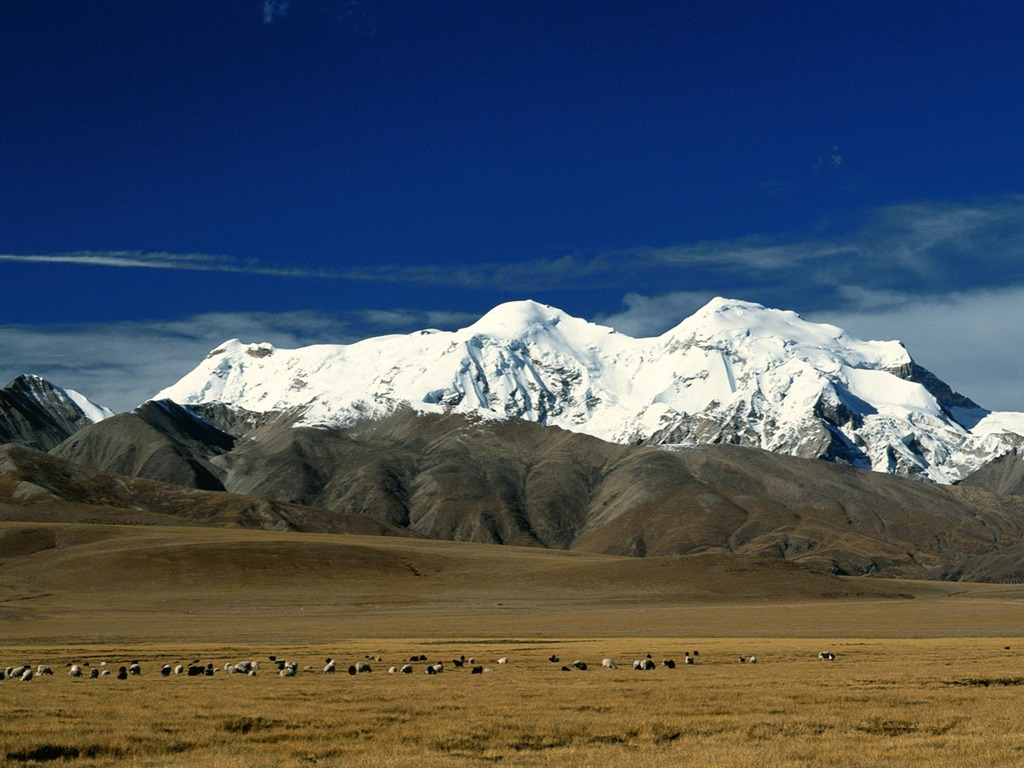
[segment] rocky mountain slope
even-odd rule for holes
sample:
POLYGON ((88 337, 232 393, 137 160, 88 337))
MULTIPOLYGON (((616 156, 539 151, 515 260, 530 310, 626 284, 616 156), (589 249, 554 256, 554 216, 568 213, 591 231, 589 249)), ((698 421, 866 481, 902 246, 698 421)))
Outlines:
POLYGON ((423 413, 455 412, 493 418, 513 417, 591 435, 615 443, 672 446, 730 443, 803 457, 829 459, 892 474, 913 475, 941 483, 954 482, 1024 441, 1024 413, 989 413, 914 362, 900 342, 860 341, 834 326, 809 323, 795 314, 747 302, 717 299, 658 338, 635 339, 532 301, 500 305, 471 326, 455 332, 429 331, 369 339, 350 345, 323 345, 290 350, 232 340, 213 350, 195 370, 157 395, 185 405, 207 405, 261 416, 288 413, 303 426, 336 427, 410 406, 423 413))
MULTIPOLYGON (((263 424, 238 437, 233 447, 210 456, 226 489, 239 497, 320 510, 320 525, 338 515, 429 538, 545 547, 634 556, 678 556, 712 552, 784 559, 837 573, 995 581, 1024 579, 1019 563, 1024 555, 1024 501, 969 488, 949 487, 736 446, 706 446, 673 450, 616 444, 556 428, 545 428, 527 421, 483 419, 455 414, 421 414, 405 407, 382 417, 331 429, 294 426, 288 422, 263 424)), ((53 452, 63 459, 123 466, 103 446, 117 445, 141 455, 164 442, 124 421, 113 419, 88 427, 53 452), (141 434, 150 442, 132 444, 141 434)), ((146 509, 144 496, 132 503, 146 509)))
POLYGON ((77 392, 59 388, 37 376, 23 375, 15 379, 0 390, 0 443, 16 443, 42 450, 49 450, 81 428, 111 416, 112 412, 93 403, 77 392))
POLYGON ((206 490, 225 490, 222 480, 223 472, 212 463, 212 458, 231 450, 236 439, 184 408, 170 401, 149 401, 130 413, 119 414, 106 420, 103 429, 77 432, 52 450, 54 456, 69 459, 116 474, 158 480, 206 490))

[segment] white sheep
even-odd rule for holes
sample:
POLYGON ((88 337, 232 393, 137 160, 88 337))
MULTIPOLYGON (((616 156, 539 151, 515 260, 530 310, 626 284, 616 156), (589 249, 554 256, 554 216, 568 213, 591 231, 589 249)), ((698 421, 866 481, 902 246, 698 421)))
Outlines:
POLYGON ((47 665, 39 664, 35 672, 36 676, 53 676, 53 671, 51 667, 47 665))
POLYGON ((331 658, 327 658, 323 671, 324 674, 333 674, 336 670, 336 662, 331 658))
POLYGON ((612 658, 606 658, 601 661, 602 668, 609 669, 617 669, 617 664, 612 658))
POLYGON ((502 657, 498 659, 497 658, 496 663, 501 664, 507 664, 508 662, 508 657, 502 657))
POLYGON ((70 668, 68 672, 68 677, 73 678, 83 677, 83 671, 80 665, 74 663, 70 668))

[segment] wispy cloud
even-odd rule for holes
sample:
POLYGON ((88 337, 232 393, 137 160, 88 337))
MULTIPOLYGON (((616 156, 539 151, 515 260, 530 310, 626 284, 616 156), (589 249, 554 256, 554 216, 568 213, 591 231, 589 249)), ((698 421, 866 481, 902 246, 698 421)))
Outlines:
POLYGON ((68 264, 81 266, 134 269, 174 270, 255 274, 288 277, 341 277, 328 272, 297 267, 281 267, 262 264, 253 261, 245 262, 223 255, 188 253, 121 251, 77 251, 51 254, 0 254, 0 262, 13 262, 60 265, 68 264))
POLYGON ((556 287, 573 290, 620 287, 624 293, 649 290, 675 280, 685 281, 687 290, 703 292, 791 289, 796 282, 833 303, 848 298, 851 285, 870 290, 897 290, 912 284, 920 294, 947 293, 953 283, 965 288, 1001 287, 1024 278, 1024 196, 963 204, 931 203, 896 205, 873 210, 841 231, 802 237, 751 235, 742 238, 658 247, 643 246, 593 253, 578 253, 513 262, 473 261, 458 263, 398 263, 325 269, 298 265, 284 266, 214 254, 94 250, 51 254, 0 254, 0 261, 119 268, 219 272, 373 283, 400 283, 482 290, 505 289, 511 285, 528 294, 556 287))

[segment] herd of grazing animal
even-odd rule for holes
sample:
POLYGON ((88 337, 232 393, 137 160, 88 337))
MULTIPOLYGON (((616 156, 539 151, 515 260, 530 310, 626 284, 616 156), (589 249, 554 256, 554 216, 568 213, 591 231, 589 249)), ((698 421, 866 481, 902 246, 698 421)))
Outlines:
MULTIPOLYGON (((119 666, 115 674, 105 661, 94 667, 87 662, 67 662, 67 676, 72 679, 85 678, 95 679, 110 676, 123 680, 142 675, 142 665, 136 660, 125 666, 119 666)), ((166 663, 159 667, 160 676, 213 677, 218 670, 212 662, 204 665, 197 659, 185 665, 180 663, 166 663)), ((388 667, 389 674, 412 674, 415 670, 414 663, 424 662, 423 671, 430 676, 445 672, 445 661, 429 661, 428 655, 416 654, 401 663, 388 667)), ((52 667, 40 663, 34 669, 31 665, 9 666, 0 671, 0 680, 7 679, 28 682, 37 677, 53 676, 52 667)), ((224 674, 255 676, 261 669, 259 661, 252 660, 225 663, 220 669, 224 674)), ((274 656, 269 656, 269 668, 280 677, 295 677, 300 669, 298 662, 281 660, 274 656)), ((457 670, 468 667, 473 675, 493 672, 495 668, 477 664, 476 659, 462 655, 449 661, 457 670)), ((352 676, 373 672, 371 663, 384 661, 381 656, 368 655, 348 666, 347 671, 352 676)), ((644 671, 656 670, 659 665, 649 653, 645 657, 633 660, 633 670, 644 671)), ((562 671, 586 671, 589 667, 586 661, 577 658, 571 664, 560 667, 562 671)), ((328 657, 321 668, 323 674, 334 674, 338 668, 337 660, 328 657)), ((599 664, 603 670, 617 670, 619 665, 613 658, 603 658, 599 664)), ((696 663, 699 651, 685 652, 682 664, 691 665, 696 663)), ((830 651, 821 651, 817 655, 818 660, 835 661, 836 655, 830 651)), ((676 669, 676 660, 667 658, 660 661, 660 666, 669 669, 676 669)), ((738 656, 740 663, 757 663, 757 656, 738 656)), ((494 660, 497 665, 509 665, 509 657, 505 656, 494 660)), ((559 657, 553 654, 547 660, 559 664, 559 657)), ((305 666, 304 671, 317 671, 314 666, 305 666)))

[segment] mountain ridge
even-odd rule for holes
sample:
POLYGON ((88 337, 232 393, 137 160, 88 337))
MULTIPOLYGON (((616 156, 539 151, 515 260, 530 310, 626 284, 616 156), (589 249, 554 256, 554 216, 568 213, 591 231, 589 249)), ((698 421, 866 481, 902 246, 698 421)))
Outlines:
POLYGON ((995 413, 985 410, 915 362, 899 341, 861 341, 833 325, 809 323, 794 312, 766 308, 753 302, 717 298, 660 336, 636 339, 531 300, 500 304, 471 325, 453 332, 432 330, 367 339, 347 345, 319 345, 290 350, 232 339, 214 349, 194 370, 156 395, 189 406, 222 406, 258 414, 290 411, 301 426, 333 427, 385 414, 407 404, 424 413, 472 413, 491 418, 518 418, 587 434, 616 443, 673 446, 733 443, 946 483, 955 482, 1024 441, 1024 413, 995 413))

